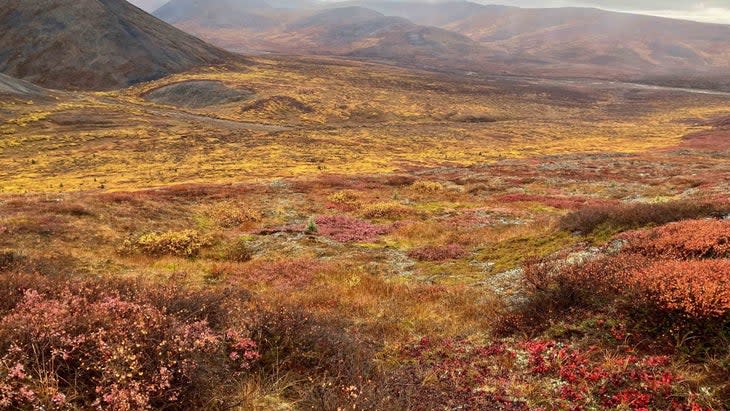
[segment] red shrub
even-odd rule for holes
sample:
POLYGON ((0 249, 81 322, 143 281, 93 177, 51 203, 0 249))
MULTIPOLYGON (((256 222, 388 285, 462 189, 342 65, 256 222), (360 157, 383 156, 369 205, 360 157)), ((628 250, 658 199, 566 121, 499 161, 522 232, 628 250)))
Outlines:
POLYGON ((457 259, 461 258, 467 255, 466 250, 461 245, 455 244, 450 244, 443 246, 427 246, 412 250, 408 254, 408 256, 420 261, 443 261, 457 259))
MULTIPOLYGON (((336 241, 343 242, 363 242, 374 241, 377 237, 391 232, 396 227, 392 224, 388 225, 377 225, 345 215, 328 215, 316 217, 314 222, 317 229, 315 233, 321 235, 328 237, 336 241)), ((288 233, 299 233, 307 231, 307 225, 303 224, 292 224, 283 226, 265 229, 258 231, 258 234, 271 234, 283 232, 288 233)))
POLYGON ((692 410, 701 408, 688 399, 682 399, 673 389, 680 381, 671 370, 669 358, 662 356, 649 356, 639 357, 628 351, 604 351, 594 348, 584 349, 548 340, 530 340, 519 343, 508 341, 497 341, 487 345, 480 345, 461 340, 447 340, 439 341, 423 338, 420 342, 404 349, 403 356, 411 362, 400 370, 396 379, 400 386, 416 385, 411 402, 416 410, 455 408, 517 410, 529 409, 528 404, 513 398, 524 398, 524 387, 529 387, 529 393, 549 409, 612 409, 616 407, 633 410, 660 409, 692 410))
POLYGON ((378 236, 386 234, 393 230, 392 225, 377 225, 361 220, 344 215, 331 215, 327 216, 318 216, 315 220, 319 234, 340 242, 367 242, 375 240, 378 236))
POLYGON ((529 410, 525 402, 511 399, 509 383, 510 374, 517 371, 512 368, 517 354, 504 344, 498 343, 486 346, 474 345, 462 340, 453 340, 435 341, 425 337, 421 341, 404 349, 402 355, 410 362, 396 372, 391 385, 404 388, 394 395, 408 397, 409 409, 420 411, 439 409, 497 410, 529 410), (485 386, 489 386, 491 390, 481 390, 485 386), (414 387, 412 391, 404 391, 409 387, 414 387))
POLYGON ((656 302, 663 308, 678 311, 695 318, 720 317, 730 313, 730 260, 706 260, 704 261, 662 261, 654 263, 645 268, 635 271, 629 279, 630 283, 648 298, 656 302))
POLYGON ((654 258, 671 258, 682 259, 705 258, 721 258, 730 257, 730 221, 724 220, 690 220, 665 225, 654 229, 633 232, 625 234, 621 237, 629 242, 624 251, 637 253, 654 258))
POLYGON ((216 330, 202 313, 214 309, 203 302, 198 311, 192 295, 157 292, 149 293, 135 288, 134 284, 90 282, 39 282, 39 290, 26 288, 29 277, 10 277, 3 279, 2 289, 7 299, 0 321, 0 408, 66 409, 91 408, 118 410, 161 408, 180 409, 206 403, 206 397, 224 378, 246 370, 257 357, 256 344, 241 332, 216 330))

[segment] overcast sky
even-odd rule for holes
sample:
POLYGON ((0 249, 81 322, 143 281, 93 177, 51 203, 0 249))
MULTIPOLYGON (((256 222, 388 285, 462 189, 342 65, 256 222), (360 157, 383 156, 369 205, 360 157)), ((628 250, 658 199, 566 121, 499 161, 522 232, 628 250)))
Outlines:
MULTIPOLYGON (((611 10, 625 11, 677 18, 681 18, 706 22, 730 24, 730 0, 497 0, 493 1, 487 0, 474 0, 483 3, 506 4, 527 7, 550 7, 581 6, 596 7, 611 10)), ((148 11, 154 11, 168 0, 130 0, 135 4, 148 11)))
POLYGON ((611 10, 634 12, 668 17, 679 18, 708 22, 730 24, 730 0, 504 0, 494 2, 526 7, 548 7, 581 6, 596 7, 611 10))

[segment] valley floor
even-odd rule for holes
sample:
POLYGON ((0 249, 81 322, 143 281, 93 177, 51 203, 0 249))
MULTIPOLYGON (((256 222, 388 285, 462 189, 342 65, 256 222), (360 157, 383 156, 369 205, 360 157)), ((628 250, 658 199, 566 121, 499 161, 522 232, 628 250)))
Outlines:
POLYGON ((724 96, 626 86, 533 84, 439 75, 334 59, 261 58, 245 66, 203 69, 112 93, 52 93, 43 99, 0 101, 0 326, 0 406, 21 407, 137 409, 168 406, 174 409, 254 409, 485 410, 632 409, 721 410, 730 407, 728 332, 730 306, 729 223, 722 218, 730 215, 730 99, 724 96), (232 101, 205 107, 206 92, 195 94, 196 107, 181 107, 190 94, 168 95, 171 104, 149 101, 152 90, 193 80, 218 81, 241 94, 232 101), (42 340, 47 358, 22 343, 42 340), (151 330, 149 334, 121 333, 115 328, 151 330), (160 344, 170 344, 175 355, 158 352, 160 344), (99 313, 92 321, 77 306, 99 313))

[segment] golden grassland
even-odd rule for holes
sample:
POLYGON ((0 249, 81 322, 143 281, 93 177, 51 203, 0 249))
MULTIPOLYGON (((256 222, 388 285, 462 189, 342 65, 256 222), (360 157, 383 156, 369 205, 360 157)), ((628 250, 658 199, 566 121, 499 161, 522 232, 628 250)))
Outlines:
POLYGON ((2 111, 0 130, 0 179, 3 192, 10 193, 142 188, 186 182, 231 182, 333 173, 355 174, 391 172, 417 167, 464 166, 539 155, 608 151, 631 153, 674 146, 689 132, 704 129, 696 123, 730 110, 730 105, 717 98, 689 95, 628 97, 614 90, 570 90, 567 94, 559 89, 528 86, 518 88, 373 65, 316 61, 259 60, 248 66, 209 69, 178 75, 117 92, 65 94, 50 102, 8 104, 2 111), (180 81, 219 80, 231 87, 255 91, 251 100, 194 110, 151 103, 142 97, 150 90, 180 81), (282 126, 273 132, 250 127, 246 123, 282 126), (231 121, 210 123, 208 116, 231 121))

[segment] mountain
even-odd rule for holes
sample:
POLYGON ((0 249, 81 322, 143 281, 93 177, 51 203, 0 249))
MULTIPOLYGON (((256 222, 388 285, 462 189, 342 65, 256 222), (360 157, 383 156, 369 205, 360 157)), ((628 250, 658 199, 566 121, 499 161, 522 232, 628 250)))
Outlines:
POLYGON ((264 0, 216 0, 212 1, 202 0, 178 0, 165 4, 154 12, 155 16, 171 24, 178 24, 193 21, 203 27, 220 28, 262 28, 269 27, 276 22, 260 13, 255 13, 256 10, 266 11, 272 8, 264 0))
POLYGON ((165 23, 123 0, 3 0, 0 4, 0 72, 52 88, 111 89, 158 78, 197 66, 217 64, 227 61, 232 55, 165 23))
POLYGON ((473 15, 487 11, 492 11, 497 12, 506 10, 517 9, 516 7, 503 6, 499 5, 485 5, 464 1, 425 2, 409 1, 365 0, 355 0, 342 3, 344 5, 358 6, 370 9, 389 16, 393 16, 405 18, 417 24, 422 25, 441 27, 451 23, 465 19, 473 15))
POLYGON ((420 2, 377 0, 361 0, 311 7, 305 2, 285 10, 259 0, 173 0, 155 14, 159 17, 226 49, 240 51, 260 51, 299 54, 331 54, 389 61, 427 68, 535 76, 586 77, 639 80, 649 78, 695 78, 722 76, 730 70, 730 26, 686 21, 584 8, 560 8, 530 9, 505 6, 483 5, 466 1, 420 2), (221 24, 226 18, 247 12, 247 18, 234 18, 235 24, 221 24), (194 2, 197 8, 184 7, 194 2))
POLYGON ((475 52, 479 47, 477 43, 463 35, 438 28, 417 25, 403 18, 388 16, 370 9, 355 6, 324 8, 310 8, 303 2, 301 8, 277 8, 256 0, 173 0, 153 13, 158 17, 228 50, 250 52, 254 50, 296 54, 321 54, 353 56, 412 63, 435 62, 440 59, 456 62, 463 60, 461 54, 475 52))
POLYGON ((730 26, 607 11, 589 8, 523 8, 503 6, 482 5, 464 1, 436 3, 403 2, 378 0, 370 1, 366 0, 353 3, 390 15, 406 18, 418 24, 432 25, 467 36, 491 51, 490 58, 520 65, 519 71, 527 71, 533 74, 603 75, 627 75, 631 76, 700 73, 725 73, 730 67, 730 26))
POLYGON ((369 9, 358 7, 345 7, 326 10, 294 22, 286 26, 284 33, 290 34, 287 43, 292 51, 305 49, 314 52, 321 52, 397 60, 411 58, 417 55, 436 57, 453 58, 452 53, 468 53, 479 46, 465 36, 438 28, 421 26, 399 17, 390 17, 369 9))

